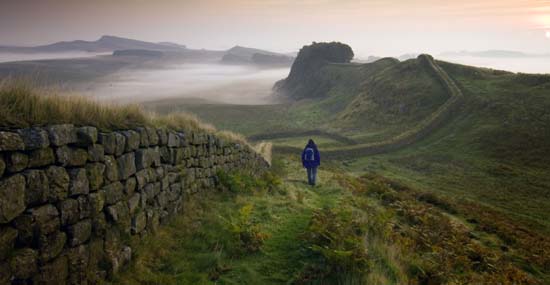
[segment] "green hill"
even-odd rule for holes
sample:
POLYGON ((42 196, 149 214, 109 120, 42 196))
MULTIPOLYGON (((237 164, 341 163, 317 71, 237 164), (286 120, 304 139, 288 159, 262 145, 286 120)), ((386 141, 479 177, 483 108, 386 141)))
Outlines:
POLYGON ((333 43, 323 48, 339 55, 334 59, 312 52, 318 44, 302 49, 295 62, 288 78, 275 84, 275 90, 290 102, 284 104, 260 106, 210 105, 178 106, 169 102, 165 106, 155 105, 154 110, 189 110, 218 126, 244 133, 253 139, 273 140, 275 154, 287 153, 297 155, 308 138, 314 138, 319 144, 323 157, 339 162, 347 171, 358 174, 375 173, 432 192, 486 206, 500 213, 512 223, 527 226, 545 233, 550 232, 548 217, 550 180, 547 176, 550 164, 550 75, 519 74, 502 71, 466 66, 435 60, 427 55, 401 62, 387 58, 365 64, 348 63, 353 53, 346 45, 333 43))

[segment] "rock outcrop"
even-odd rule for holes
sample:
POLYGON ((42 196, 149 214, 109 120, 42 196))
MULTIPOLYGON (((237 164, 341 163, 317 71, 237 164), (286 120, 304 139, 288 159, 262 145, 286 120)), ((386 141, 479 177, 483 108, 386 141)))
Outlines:
POLYGON ((55 125, 47 127, 0 131, 0 284, 97 284, 110 277, 131 260, 132 250, 128 243, 128 235, 141 236, 150 234, 184 209, 184 196, 214 188, 217 182, 217 171, 241 168, 261 170, 268 167, 267 163, 247 146, 227 141, 206 133, 149 128, 103 133, 92 127, 76 127, 72 125, 55 125))
POLYGON ((354 55, 353 51, 350 46, 339 42, 323 43, 315 43, 305 46, 300 50, 293 64, 290 72, 287 78, 276 83, 274 87, 275 91, 294 99, 301 99, 315 97, 324 97, 327 88, 320 83, 326 82, 330 78, 319 78, 323 66, 330 63, 348 63, 353 59, 354 55))

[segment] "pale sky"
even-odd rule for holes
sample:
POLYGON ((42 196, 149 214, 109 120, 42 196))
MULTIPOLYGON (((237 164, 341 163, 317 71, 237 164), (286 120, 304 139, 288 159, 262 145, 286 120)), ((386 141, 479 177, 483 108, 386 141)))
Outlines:
POLYGON ((435 54, 446 51, 502 49, 536 53, 550 53, 550 0, 464 0, 460 1, 426 0, 205 0, 159 0, 155 1, 137 0, 0 0, 0 45, 34 45, 74 39, 94 40, 106 34, 151 41, 174 41, 193 48, 226 49, 236 45, 256 47, 283 52, 294 51, 313 41, 339 41, 349 44, 359 56, 375 55, 394 55, 423 52, 435 54))

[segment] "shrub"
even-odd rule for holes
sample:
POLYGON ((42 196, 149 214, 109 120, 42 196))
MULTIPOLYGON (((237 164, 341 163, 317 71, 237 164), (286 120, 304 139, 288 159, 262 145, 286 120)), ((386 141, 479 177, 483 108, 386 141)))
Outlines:
POLYGON ((237 217, 232 218, 229 223, 230 229, 239 245, 240 249, 248 253, 251 253, 259 251, 261 246, 267 237, 267 234, 261 232, 260 228, 257 222, 252 219, 251 214, 252 216, 253 207, 250 203, 240 208, 237 217))
POLYGON ((338 282, 343 282, 343 280, 363 280, 369 268, 369 260, 365 243, 366 227, 366 223, 360 218, 349 208, 340 206, 335 209, 331 209, 325 208, 314 212, 308 227, 308 231, 302 235, 304 240, 308 243, 313 259, 310 263, 306 265, 299 278, 301 281, 308 282, 315 280, 330 280, 338 282))
POLYGON ((251 193, 265 190, 271 192, 279 188, 282 183, 281 178, 269 171, 267 171, 260 175, 253 175, 241 170, 239 171, 232 171, 230 172, 218 171, 217 175, 219 180, 219 184, 222 189, 235 193, 251 193))

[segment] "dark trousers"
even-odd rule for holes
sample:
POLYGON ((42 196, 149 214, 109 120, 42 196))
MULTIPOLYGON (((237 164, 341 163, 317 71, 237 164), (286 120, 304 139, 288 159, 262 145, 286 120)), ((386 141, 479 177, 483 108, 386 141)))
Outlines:
POLYGON ((311 185, 315 185, 316 181, 317 169, 317 167, 313 167, 311 168, 307 168, 308 184, 311 185))

